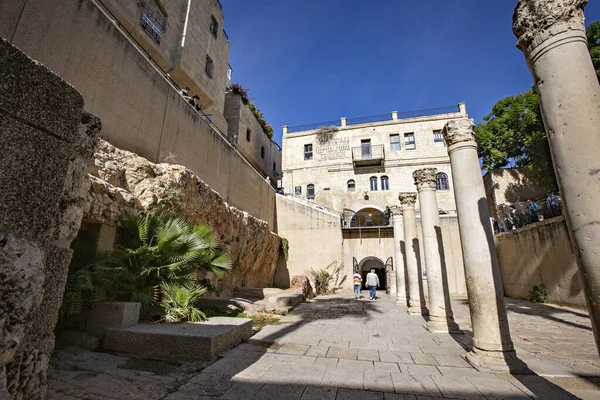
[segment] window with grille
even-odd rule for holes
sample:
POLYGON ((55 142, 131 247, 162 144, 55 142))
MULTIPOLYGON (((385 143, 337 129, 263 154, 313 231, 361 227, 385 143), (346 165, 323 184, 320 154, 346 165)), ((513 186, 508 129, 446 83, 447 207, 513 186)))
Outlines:
POLYGON ((315 197, 315 189, 314 184, 308 184, 307 187, 307 198, 310 199, 314 199, 315 197))
POLYGON ((307 160, 312 160, 313 158, 313 151, 312 144, 305 144, 304 147, 304 159, 307 160))
POLYGON ((439 190, 449 190, 449 187, 448 176, 444 173, 439 172, 436 176, 436 189, 439 190))
POLYGON ((415 138, 414 133, 405 133, 404 136, 405 142, 405 146, 406 150, 412 150, 416 149, 415 138))
POLYGON ((300 186, 295 186, 294 194, 299 196, 300 195, 302 194, 302 187, 300 186))
POLYGON ((355 181, 353 180, 349 180, 347 183, 347 191, 350 192, 354 192, 355 190, 355 181))
POLYGON ((387 176, 383 176, 380 178, 381 182, 381 190, 389 190, 389 179, 387 176))
POLYGON ((441 147, 445 146, 445 142, 443 137, 442 130, 434 130, 433 133, 434 141, 434 145, 435 143, 436 147, 441 147))
POLYGON ((391 134, 390 137, 390 146, 392 151, 397 151, 401 150, 400 143, 400 138, 399 134, 391 134))
POLYGON ((370 190, 372 191, 376 191, 378 190, 377 186, 378 187, 377 181, 378 181, 377 177, 374 176, 370 178, 370 190))

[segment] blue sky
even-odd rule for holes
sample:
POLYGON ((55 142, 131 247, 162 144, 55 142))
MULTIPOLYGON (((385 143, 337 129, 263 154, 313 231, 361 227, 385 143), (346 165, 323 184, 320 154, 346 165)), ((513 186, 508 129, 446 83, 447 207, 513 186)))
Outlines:
MULTIPOLYGON (((512 14, 516 0, 221 0, 225 16, 225 27, 231 43, 230 62, 233 68, 233 82, 238 82, 250 90, 251 98, 275 130, 275 140, 281 144, 282 125, 298 125, 348 118, 447 106, 465 102, 469 116, 479 123, 498 99, 530 89, 533 81, 522 54, 515 46, 516 40, 511 30, 512 14)), ((586 25, 600 18, 600 4, 592 0, 586 8, 586 25)))

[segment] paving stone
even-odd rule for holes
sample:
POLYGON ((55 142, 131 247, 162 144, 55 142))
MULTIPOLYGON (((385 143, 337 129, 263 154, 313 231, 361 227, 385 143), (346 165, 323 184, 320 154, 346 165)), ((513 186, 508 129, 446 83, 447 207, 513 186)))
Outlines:
POLYGON ((435 359, 440 366, 460 367, 467 368, 472 368, 461 356, 453 354, 431 354, 435 359))
POLYGON ((364 378, 363 387, 365 390, 369 390, 387 392, 394 392, 394 385, 391 376, 391 372, 368 371, 364 371, 364 378))
POLYGON ((304 391, 303 396, 302 394, 301 400, 335 400, 337 393, 337 388, 333 387, 311 386, 307 386, 304 391))
POLYGON ((242 382, 237 382, 221 397, 222 399, 233 400, 244 400, 251 399, 262 387, 264 383, 242 382))
POLYGON ((284 383, 288 381, 288 377, 297 364, 293 364, 281 362, 277 362, 261 377, 261 381, 274 383, 284 383))
POLYGON ((306 352, 310 347, 309 345, 297 344, 293 343, 295 344, 284 344, 275 352, 278 354, 304 355, 306 352))
POLYGON ((489 400, 496 399, 529 399, 530 397, 524 392, 511 383, 501 379, 493 375, 483 375, 468 377, 466 379, 474 385, 478 390, 482 394, 489 400))
POLYGON ((329 347, 325 346, 310 346, 308 350, 306 351, 305 355, 309 356, 324 357, 325 357, 329 349, 329 347))
POLYGON ((362 374, 362 371, 368 370, 369 371, 374 371, 374 364, 372 361, 358 360, 352 360, 340 359, 337 365, 337 368, 347 371, 354 372, 358 372, 362 374))
POLYGON ((384 393, 384 400, 417 400, 417 397, 414 395, 410 395, 398 393, 384 393))
POLYGON ((407 373, 416 376, 421 376, 425 375, 430 376, 441 376, 441 373, 436 366, 427 365, 407 364, 399 364, 402 373, 407 373))
POLYGON ((414 363, 410 353, 406 352, 392 351, 379 351, 381 362, 394 362, 407 364, 414 363))
POLYGON ((336 368, 339 361, 339 359, 335 358, 331 358, 317 357, 313 363, 315 366, 319 365, 324 366, 328 368, 336 368))
POLYGON ((384 372, 400 372, 400 367, 399 369, 398 363, 390 362, 392 363, 386 362, 374 362, 374 367, 375 371, 384 372))
POLYGON ((470 381, 469 382, 466 378, 446 377, 433 376, 432 378, 440 391, 444 397, 467 399, 485 399, 485 398, 470 381))
POLYGON ((364 350, 360 349, 358 350, 358 354, 357 356, 358 360, 363 360, 378 361, 380 360, 379 355, 379 351, 377 350, 364 350))
POLYGON ((334 347, 330 347, 328 352, 327 355, 328 358, 332 358, 345 359, 356 360, 357 358, 358 351, 357 349, 353 349, 334 347))
POLYGON ((287 380, 292 383, 298 383, 308 385, 316 385, 320 384, 325 373, 327 369, 327 367, 319 365, 312 365, 308 366, 297 364, 293 369, 288 376, 287 380))
POLYGON ((304 391, 305 386, 301 385, 294 385, 284 384, 286 385, 265 384, 262 388, 256 395, 253 399, 256 400, 296 400, 300 399, 304 391))
POLYGON ((430 354, 422 353, 410 353, 411 356, 415 364, 428 365, 438 365, 438 363, 434 357, 430 354))
POLYGON ((356 390, 344 388, 338 388, 336 400, 383 400, 383 393, 379 392, 372 392, 360 390, 356 390))
POLYGON ((416 378, 409 374, 399 373, 390 373, 393 382, 394 388, 396 393, 409 394, 420 394, 424 393, 424 391, 420 384, 416 379, 416 378))

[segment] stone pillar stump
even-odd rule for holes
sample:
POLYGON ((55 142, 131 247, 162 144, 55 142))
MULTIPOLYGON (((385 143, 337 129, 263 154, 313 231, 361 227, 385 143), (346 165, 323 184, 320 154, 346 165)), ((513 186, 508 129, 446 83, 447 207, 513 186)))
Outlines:
POLYGON ((406 277, 406 271, 402 249, 402 246, 404 242, 404 222, 401 210, 395 206, 392 210, 392 221, 394 237, 394 247, 395 251, 394 260, 394 265, 396 285, 396 304, 401 305, 406 305, 407 303, 405 275, 406 277))

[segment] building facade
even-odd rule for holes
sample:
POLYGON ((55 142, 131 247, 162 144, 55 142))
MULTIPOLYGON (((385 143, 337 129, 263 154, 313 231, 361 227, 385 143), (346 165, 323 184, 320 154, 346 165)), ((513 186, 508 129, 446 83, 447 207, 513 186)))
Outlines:
POLYGON ((264 131, 262 127, 248 106, 242 100, 242 96, 238 94, 228 91, 226 95, 225 106, 225 117, 228 123, 228 139, 237 150, 266 178, 270 180, 271 185, 276 186, 277 182, 281 175, 282 150, 279 145, 270 138, 264 131))
MULTIPOLYGON (((283 126, 283 175, 282 184, 286 196, 326 209, 330 213, 339 215, 339 234, 341 249, 334 249, 330 257, 321 264, 328 265, 341 253, 337 262, 344 265, 344 274, 349 277, 355 270, 365 273, 373 267, 380 276, 381 289, 395 290, 395 275, 391 272, 404 263, 396 257, 391 212, 398 204, 398 192, 416 192, 413 176, 415 170, 428 167, 437 168, 437 197, 441 218, 440 229, 443 240, 440 246, 447 273, 448 285, 452 294, 464 295, 466 291, 450 161, 441 131, 448 121, 468 118, 465 103, 456 106, 403 113, 394 112, 390 114, 372 117, 350 119, 342 118, 338 121, 294 127, 283 126)), ((283 227, 288 236, 295 237, 296 233, 283 227)), ((419 204, 417 200, 417 222, 420 227, 419 204)), ((291 275, 303 272, 291 270, 291 275)), ((422 244, 420 239, 419 246, 423 255, 422 244)), ((307 234, 305 229, 300 235, 307 234)))

